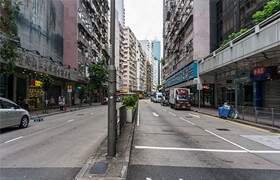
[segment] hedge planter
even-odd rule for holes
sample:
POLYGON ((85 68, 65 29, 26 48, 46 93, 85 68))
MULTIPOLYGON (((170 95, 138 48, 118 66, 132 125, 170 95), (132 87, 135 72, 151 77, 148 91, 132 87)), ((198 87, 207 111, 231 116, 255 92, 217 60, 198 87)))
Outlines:
POLYGON ((128 111, 127 109, 127 122, 130 122, 130 124, 133 120, 133 109, 129 109, 128 111))

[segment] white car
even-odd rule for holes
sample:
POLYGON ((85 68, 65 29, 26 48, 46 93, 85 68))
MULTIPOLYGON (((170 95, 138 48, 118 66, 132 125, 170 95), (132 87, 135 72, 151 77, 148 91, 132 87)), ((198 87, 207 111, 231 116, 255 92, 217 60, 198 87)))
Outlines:
POLYGON ((29 112, 23 109, 18 105, 11 101, 5 98, 0 97, 0 128, 4 128, 17 125, 22 128, 27 128, 30 120, 30 116, 29 112))

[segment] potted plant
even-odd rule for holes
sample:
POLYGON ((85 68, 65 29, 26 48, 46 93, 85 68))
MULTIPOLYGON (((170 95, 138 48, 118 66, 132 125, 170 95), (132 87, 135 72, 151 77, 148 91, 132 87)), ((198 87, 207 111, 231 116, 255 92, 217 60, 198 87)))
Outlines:
POLYGON ((125 96, 122 100, 123 105, 126 105, 127 113, 127 122, 132 122, 133 120, 133 114, 134 110, 136 107, 136 106, 138 99, 137 97, 129 96, 125 96))

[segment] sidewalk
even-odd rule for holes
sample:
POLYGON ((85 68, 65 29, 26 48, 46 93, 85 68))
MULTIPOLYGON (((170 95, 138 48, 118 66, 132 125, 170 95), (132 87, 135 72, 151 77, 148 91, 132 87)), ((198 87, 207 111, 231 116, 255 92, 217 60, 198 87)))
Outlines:
POLYGON ((107 136, 101 144, 99 149, 95 152, 93 156, 89 158, 75 178, 75 180, 125 180, 127 176, 127 172, 130 159, 130 154, 132 143, 135 125, 135 119, 133 123, 126 123, 125 127, 122 133, 117 140, 116 145, 116 157, 111 158, 107 157, 107 151, 108 145, 107 136))
POLYGON ((65 111, 60 111, 60 108, 58 107, 57 106, 52 109, 51 110, 48 106, 47 112, 49 113, 43 113, 44 109, 36 110, 32 110, 29 112, 32 119, 33 118, 40 117, 44 117, 57 114, 68 112, 79 110, 92 107, 95 106, 101 105, 101 103, 100 102, 96 103, 92 103, 91 107, 89 104, 75 105, 70 106, 72 107, 67 107, 66 111, 64 110, 65 111))
MULTIPOLYGON (((280 131, 280 129, 276 127, 264 124, 256 123, 251 121, 239 119, 228 119, 228 120, 245 124, 257 127, 268 130, 272 132, 276 132, 279 133, 280 131)), ((217 108, 205 107, 200 107, 200 110, 198 107, 192 106, 192 111, 200 113, 205 114, 216 117, 219 117, 219 113, 217 108)))

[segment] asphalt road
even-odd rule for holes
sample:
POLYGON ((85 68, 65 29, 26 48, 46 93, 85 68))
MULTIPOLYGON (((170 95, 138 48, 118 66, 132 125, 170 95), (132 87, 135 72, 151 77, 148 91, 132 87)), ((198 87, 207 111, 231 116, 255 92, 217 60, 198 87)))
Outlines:
POLYGON ((14 127, 1 130, 0 137, 0 179, 3 180, 20 180, 24 179, 33 180, 64 180, 73 179, 77 174, 87 159, 94 154, 100 144, 107 135, 107 106, 100 105, 85 109, 46 117, 43 122, 31 122, 29 127, 25 129, 21 129, 14 127))
POLYGON ((280 173, 280 135, 266 132, 259 129, 235 123, 188 111, 176 110, 153 103, 147 100, 140 101, 140 117, 135 130, 130 163, 128 171, 128 180, 172 180, 201 179, 247 179, 279 179, 280 173))

